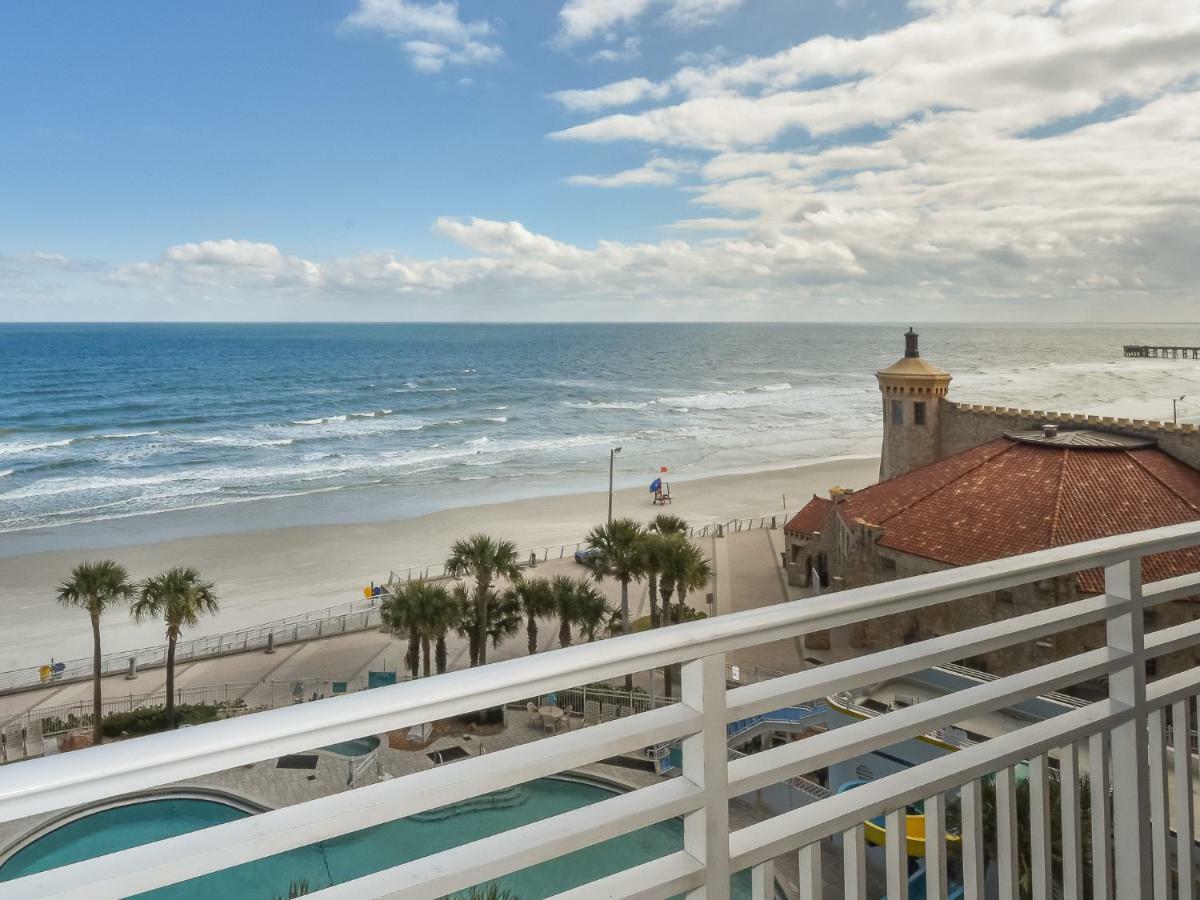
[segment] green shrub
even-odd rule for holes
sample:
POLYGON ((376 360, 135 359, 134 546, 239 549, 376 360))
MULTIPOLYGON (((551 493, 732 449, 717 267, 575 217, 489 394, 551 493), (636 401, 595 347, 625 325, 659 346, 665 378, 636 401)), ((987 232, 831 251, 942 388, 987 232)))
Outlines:
MULTIPOLYGON (((117 712, 106 715, 102 721, 102 732, 105 737, 137 736, 155 733, 166 730, 168 726, 164 707, 148 707, 127 712, 117 712)), ((212 704, 178 705, 175 710, 178 723, 182 725, 190 725, 201 724, 222 718, 225 712, 242 706, 240 701, 212 704)))

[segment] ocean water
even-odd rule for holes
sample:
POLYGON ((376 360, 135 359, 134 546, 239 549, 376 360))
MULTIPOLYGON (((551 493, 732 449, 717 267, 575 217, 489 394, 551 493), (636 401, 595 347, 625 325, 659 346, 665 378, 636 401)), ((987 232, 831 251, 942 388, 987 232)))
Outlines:
MULTIPOLYGON (((872 372, 901 356, 903 325, 299 325, 0 325, 0 546, 31 548, 18 534, 45 536, 49 547, 57 530, 154 514, 245 505, 244 520, 269 525, 389 518, 469 503, 607 486, 608 447, 620 445, 618 485, 646 484, 665 465, 674 479, 783 466, 834 456, 877 453, 880 402, 872 372), (317 495, 328 499, 300 504, 270 502, 317 495)), ((1189 395, 1180 405, 1181 420, 1200 421, 1200 361, 1124 360, 1122 342, 1200 343, 1200 326, 925 326, 920 327, 922 355, 954 374, 951 397, 968 401, 1170 419, 1172 396, 1189 395)), ((202 533, 208 520, 197 512, 188 528, 202 533)))

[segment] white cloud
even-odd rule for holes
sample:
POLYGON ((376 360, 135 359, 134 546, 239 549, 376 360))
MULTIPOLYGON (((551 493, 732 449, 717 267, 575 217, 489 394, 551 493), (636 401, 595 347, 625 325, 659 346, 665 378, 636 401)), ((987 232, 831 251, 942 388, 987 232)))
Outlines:
POLYGON ((610 175, 601 176, 591 175, 578 175, 567 177, 566 182, 573 185, 608 188, 632 186, 667 186, 676 184, 681 174, 696 171, 696 165, 690 161, 663 157, 653 157, 640 167, 621 171, 610 175))
POLYGON ((723 15, 742 5, 746 0, 567 0, 559 12, 560 28, 557 38, 558 43, 565 46, 589 40, 599 36, 610 39, 615 36, 616 29, 630 25, 652 11, 662 10, 662 22, 673 28, 683 30, 710 25, 723 15))
POLYGON ((880 300, 924 318, 1003 319, 1013 315, 1098 319, 1136 316, 1193 318, 1200 259, 1193 246, 1200 229, 1200 6, 1175 0, 1146 0, 1135 7, 1112 0, 922 0, 911 23, 857 39, 818 37, 779 53, 734 61, 710 59, 684 66, 667 79, 630 78, 597 88, 554 93, 563 107, 589 117, 559 139, 644 142, 651 154, 644 166, 611 173, 573 176, 570 183, 589 186, 679 185, 694 212, 672 223, 668 241, 572 243, 517 221, 441 218, 432 227, 456 247, 437 259, 396 251, 373 251, 321 262, 292 256, 274 245, 228 240, 178 245, 153 261, 129 263, 112 273, 115 284, 167 297, 283 296, 310 311, 330 302, 353 301, 376 317, 569 318, 758 318, 870 316, 880 300), (621 116, 603 111, 641 103, 621 116))
POLYGON ((645 78, 638 77, 612 83, 595 89, 561 90, 549 95, 566 108, 573 111, 593 112, 616 106, 625 106, 647 99, 662 99, 667 95, 668 89, 645 78))
POLYGON ((626 62, 639 58, 641 54, 640 45, 640 38, 635 36, 626 37, 617 47, 607 47, 596 51, 590 56, 590 61, 601 63, 626 62))
POLYGON ((358 7, 342 22, 345 29, 375 32, 400 41, 414 68, 421 72, 438 73, 447 65, 475 65, 497 62, 503 55, 502 47, 486 39, 492 35, 492 26, 484 20, 465 21, 460 17, 457 3, 450 0, 422 3, 411 0, 359 0, 358 7))

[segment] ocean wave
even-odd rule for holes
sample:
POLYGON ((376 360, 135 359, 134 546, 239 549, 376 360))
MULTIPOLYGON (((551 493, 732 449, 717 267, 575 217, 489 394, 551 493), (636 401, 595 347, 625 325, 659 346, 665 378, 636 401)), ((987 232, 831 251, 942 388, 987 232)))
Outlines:
POLYGON ((329 424, 336 422, 344 422, 348 420, 348 416, 344 415, 336 415, 338 416, 320 417, 311 419, 299 420, 293 420, 291 424, 305 426, 329 424))
POLYGON ((290 438, 268 439, 262 439, 243 437, 235 435, 218 435, 208 437, 188 439, 183 443, 206 445, 210 445, 249 449, 273 446, 286 446, 291 445, 295 442, 290 438))
POLYGON ((647 408, 654 401, 611 401, 590 400, 583 402, 567 402, 568 406, 581 409, 591 409, 618 410, 633 411, 647 408))
POLYGON ((17 442, 0 444, 0 456, 12 456, 38 452, 46 450, 69 446, 73 443, 75 439, 62 439, 62 440, 42 442, 17 442))
POLYGON ((393 413, 393 409, 383 409, 375 411, 357 412, 349 414, 351 418, 374 418, 387 416, 393 413))
POLYGON ((505 423, 509 420, 507 416, 499 416, 497 417, 486 417, 486 421, 497 423, 505 423))
POLYGON ((0 470, 0 478, 7 477, 13 474, 15 470, 11 469, 6 469, 4 470, 0 470))
POLYGON ((758 386, 755 390, 762 392, 772 392, 783 391, 792 389, 792 384, 785 382, 781 382, 758 386))
POLYGON ((147 431, 121 432, 100 434, 91 436, 89 439, 94 440, 117 440, 160 435, 162 433, 157 430, 151 430, 147 431))

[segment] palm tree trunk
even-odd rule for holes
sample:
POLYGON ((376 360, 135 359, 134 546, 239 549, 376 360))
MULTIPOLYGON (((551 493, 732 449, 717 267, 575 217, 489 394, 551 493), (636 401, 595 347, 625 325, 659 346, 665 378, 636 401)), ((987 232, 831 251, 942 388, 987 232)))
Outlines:
POLYGON ((530 613, 527 618, 528 652, 531 656, 537 652, 538 636, 538 629, 535 616, 530 613))
POLYGON ((166 668, 166 701, 165 705, 167 725, 168 729, 175 729, 177 725, 175 709, 174 675, 176 646, 177 638, 169 634, 168 641, 166 668))
POLYGON ((565 615, 560 618, 559 639, 560 647, 569 647, 572 643, 572 639, 571 624, 569 618, 565 615))
POLYGON ((419 644, 419 637, 415 628, 410 628, 408 640, 408 651, 406 655, 406 663, 411 676, 415 679, 419 674, 420 655, 419 644))
POLYGON ((479 648, 478 653, 478 664, 484 666, 487 662, 488 612, 487 604, 488 600, 487 591, 490 578, 485 579, 481 576, 477 579, 476 597, 477 631, 479 648))
POLYGON ((444 633, 438 636, 436 643, 435 652, 435 669, 438 674, 444 674, 447 669, 447 647, 444 633))
POLYGON ((648 591, 650 610, 650 618, 651 628, 656 628, 660 626, 660 620, 658 602, 658 595, 657 580, 655 574, 651 573, 647 580, 648 591))
POLYGON ((100 622, 98 613, 91 612, 91 621, 93 633, 94 657, 93 688, 93 713, 94 717, 93 740, 93 745, 100 745, 102 741, 102 689, 101 684, 102 656, 100 632, 100 622))
MULTIPOLYGON (((628 635, 631 629, 630 622, 628 594, 629 581, 623 579, 621 582, 621 613, 622 635, 628 635)), ((626 673, 625 678, 625 688, 627 692, 632 692, 633 684, 632 673, 626 673)))
POLYGON ((425 677, 429 677, 432 673, 431 668, 431 643, 428 637, 422 637, 423 663, 423 673, 425 677))

